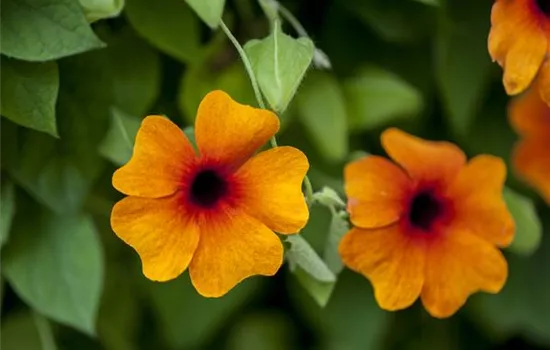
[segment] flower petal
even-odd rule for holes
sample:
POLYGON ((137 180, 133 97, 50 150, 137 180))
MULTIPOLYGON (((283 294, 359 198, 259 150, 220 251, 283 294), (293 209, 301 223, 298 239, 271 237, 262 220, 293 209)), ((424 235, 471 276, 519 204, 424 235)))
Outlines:
POLYGON ((195 251, 199 241, 199 228, 192 220, 182 205, 182 199, 178 193, 169 197, 156 199, 133 197, 127 197, 115 204, 111 217, 111 225, 114 232, 126 243, 134 248, 141 258, 144 275, 151 280, 160 281, 165 281, 176 278, 186 269, 195 251))
POLYGON ((468 232, 452 231, 431 241, 426 258, 425 284, 422 290, 421 299, 426 309, 432 316, 440 318, 448 317, 455 313, 460 307, 464 305, 469 295, 481 290, 490 293, 498 293, 502 288, 507 278, 508 270, 506 260, 498 248, 483 239, 468 232))
POLYGON ((537 190, 547 203, 550 203, 550 144, 549 135, 545 138, 527 138, 521 141, 517 144, 513 153, 512 160, 516 173, 521 178, 537 190))
MULTIPOLYGON (((550 106, 550 61, 547 59, 540 69, 538 75, 537 81, 537 85, 539 89, 540 98, 543 100, 546 105, 546 111, 545 115, 548 117, 547 128, 550 128, 550 117, 547 116, 550 114, 550 108, 547 106, 550 106)), ((550 24, 547 25, 550 27, 550 24)))
POLYGON ((344 171, 346 195, 349 199, 347 208, 354 225, 364 228, 374 228, 388 225, 397 222, 405 210, 405 199, 412 187, 412 182, 401 168, 385 158, 377 156, 369 156, 346 165, 344 171))
POLYGON ((512 242, 515 230, 515 223, 506 206, 502 193, 506 175, 506 167, 502 159, 488 155, 480 155, 473 158, 459 173, 455 180, 448 189, 446 195, 454 201, 454 217, 452 223, 453 230, 473 234, 501 247, 507 246, 512 242))
POLYGON ((404 168, 413 180, 429 183, 433 182, 440 183, 445 183, 451 181, 458 172, 464 165, 466 161, 466 157, 462 150, 455 145, 451 143, 443 141, 428 141, 411 135, 395 128, 391 128, 384 131, 381 137, 382 145, 390 157, 404 168))
POLYGON ((226 207, 211 217, 205 217, 201 223, 201 239, 190 266, 190 276, 193 284, 198 292, 205 297, 219 297, 225 294, 243 279, 255 275, 262 275, 271 276, 275 274, 283 263, 283 246, 277 235, 260 222, 241 211, 226 207))
POLYGON ((297 149, 292 147, 277 147, 260 153, 249 160, 239 169, 236 175, 243 193, 242 197, 244 209, 247 213, 266 225, 271 229, 279 233, 288 234, 297 232, 303 228, 307 222, 309 215, 308 208, 301 187, 302 182, 309 167, 308 161, 305 155, 297 149))
POLYGON ((354 228, 343 237, 339 247, 339 251, 345 265, 351 269, 362 274, 370 280, 373 285, 376 299, 381 308, 388 310, 396 310, 403 309, 409 306, 418 298, 424 281, 425 245, 422 240, 416 240, 402 231, 402 225, 398 224, 382 228, 369 230, 354 228))
POLYGON ((112 181, 115 188, 119 191, 127 195, 154 198, 164 197, 174 193, 178 190, 182 176, 195 160, 196 155, 192 145, 179 127, 165 117, 157 116, 149 116, 144 119, 136 137, 133 155, 129 162, 114 173, 112 181))
POLYGON ((491 17, 492 28, 488 39, 490 56, 499 63, 504 69, 503 83, 508 94, 513 95, 521 92, 527 88, 534 78, 545 57, 547 50, 547 39, 543 29, 544 25, 530 2, 510 0, 498 0, 493 5, 491 17))
POLYGON ((195 125, 195 135, 200 154, 209 159, 231 165, 235 168, 239 167, 275 134, 279 129, 279 119, 275 114, 267 110, 258 109, 235 102, 229 95, 222 91, 213 91, 205 96, 198 109, 195 125))
POLYGON ((536 136, 547 137, 550 133, 550 107, 544 103, 540 96, 543 93, 538 91, 538 85, 531 88, 519 97, 513 99, 509 106, 508 112, 511 125, 518 134, 525 136, 536 136))

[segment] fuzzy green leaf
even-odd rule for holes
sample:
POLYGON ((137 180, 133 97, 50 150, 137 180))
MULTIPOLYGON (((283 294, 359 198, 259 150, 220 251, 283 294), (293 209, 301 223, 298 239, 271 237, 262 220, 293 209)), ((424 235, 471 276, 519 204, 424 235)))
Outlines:
POLYGON ((225 0, 185 0, 189 5, 205 23, 213 29, 217 28, 221 20, 225 4, 225 0))
POLYGON ((531 200, 508 188, 505 188, 503 195, 507 205, 508 209, 514 218, 516 225, 516 231, 513 243, 512 243, 508 249, 513 252, 518 254, 527 255, 533 254, 540 245, 542 234, 542 225, 536 211, 534 204, 531 200))
POLYGON ((139 118, 133 117, 113 107, 110 127, 105 137, 99 145, 99 151, 101 155, 108 159, 116 165, 120 166, 128 162, 132 155, 136 135, 141 124, 141 120, 139 118))
POLYGON ((79 0, 84 12, 86 18, 89 22, 93 22, 97 21, 101 19, 111 18, 119 16, 124 6, 124 0, 79 0))

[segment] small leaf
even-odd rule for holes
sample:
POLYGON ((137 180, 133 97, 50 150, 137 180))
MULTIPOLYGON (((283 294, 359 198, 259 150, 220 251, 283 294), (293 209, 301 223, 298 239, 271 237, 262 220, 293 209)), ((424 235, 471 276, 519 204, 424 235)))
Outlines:
POLYGON ((320 49, 316 47, 314 51, 313 61, 313 65, 318 69, 323 69, 328 70, 332 69, 332 64, 329 57, 328 56, 325 52, 320 49))
POLYGON ((56 350, 53 333, 49 322, 43 317, 35 312, 34 313, 26 312, 19 312, 2 319, 0 348, 4 350, 56 350))
POLYGON ((286 252, 286 257, 288 260, 291 271, 294 271, 296 267, 300 267, 309 275, 320 282, 331 283, 336 281, 336 278, 334 274, 327 266, 305 239, 298 234, 293 235, 286 236, 286 242, 290 243, 290 248, 286 252))
POLYGON ((244 47, 250 60, 259 85, 271 108, 281 114, 288 106, 313 59, 314 45, 312 41, 306 38, 295 39, 287 35, 282 32, 280 23, 277 20, 274 24, 274 31, 267 37, 261 40, 251 40, 244 47))
POLYGON ((277 0, 258 0, 259 4, 266 16, 269 20, 271 22, 273 22, 279 19, 279 6, 280 6, 277 0))
POLYGON ((3 0, 0 13, 1 53, 8 56, 27 61, 48 61, 80 53, 105 46, 96 36, 89 25, 78 2, 73 0, 57 0, 53 2, 49 0, 3 0))
POLYGON ((320 307, 325 307, 330 299, 335 286, 335 282, 322 282, 314 278, 304 270, 298 266, 293 272, 297 280, 308 293, 316 302, 320 307))
POLYGON ((59 85, 59 74, 56 62, 40 63, 32 63, 19 61, 7 58, 1 59, 1 95, 0 106, 3 116, 22 126, 44 132, 57 137, 57 131, 55 111, 55 107, 58 95, 59 85))
POLYGON ((345 212, 342 211, 333 213, 325 246, 323 258, 327 265, 334 274, 339 274, 343 270, 344 266, 338 250, 339 245, 342 238, 349 230, 349 224, 345 212))
POLYGON ((190 8, 181 0, 164 0, 160 1, 138 0, 126 0, 125 12, 129 21, 137 32, 144 38, 160 50, 185 63, 197 61, 201 59, 200 53, 199 34, 199 24, 190 8))
POLYGON ((389 72, 373 67, 366 67, 361 70, 355 76, 344 83, 344 90, 347 102, 350 119, 350 127, 355 130, 365 130, 380 127, 402 119, 415 117, 420 113, 423 107, 423 102, 422 95, 412 86, 397 76, 389 72))
POLYGON ((128 162, 132 155, 136 135, 141 124, 141 120, 138 118, 130 116, 123 112, 115 108, 112 108, 112 112, 111 125, 105 137, 100 144, 98 149, 100 154, 112 162, 116 165, 120 166, 128 162))
POLYGON ((315 201, 325 206, 330 207, 342 208, 346 206, 345 202, 343 200, 338 193, 329 187, 325 186, 318 192, 314 193, 313 197, 315 201))
POLYGON ((513 243, 512 243, 508 249, 513 252, 518 254, 527 255, 533 254, 540 245, 542 234, 542 225, 537 214, 533 202, 529 199, 508 188, 505 188, 503 195, 507 205, 508 209, 514 218, 516 225, 516 231, 513 243))
POLYGON ((97 21, 101 19, 111 18, 119 16, 124 6, 124 0, 78 0, 83 9, 85 17, 90 23, 97 21))
POLYGON ((3 247, 8 240, 12 222, 13 217, 16 211, 15 194, 15 189, 14 185, 11 181, 7 180, 2 184, 0 192, 0 215, 1 219, 0 226, 0 247, 3 247))
POLYGON ((213 29, 217 28, 221 20, 225 4, 225 0, 185 0, 189 5, 205 23, 213 29))
POLYGON ((103 260, 100 242, 91 218, 84 216, 57 216, 44 211, 35 215, 31 221, 23 215, 15 222, 12 240, 4 249, 2 272, 19 297, 39 312, 61 323, 72 326, 90 335, 95 334, 95 322, 102 288, 103 272, 103 260))
POLYGON ((328 74, 318 72, 315 74, 310 75, 303 85, 296 99, 299 116, 306 129, 311 136, 314 144, 322 154, 330 161, 341 161, 348 154, 348 141, 347 116, 343 94, 336 80, 328 74))

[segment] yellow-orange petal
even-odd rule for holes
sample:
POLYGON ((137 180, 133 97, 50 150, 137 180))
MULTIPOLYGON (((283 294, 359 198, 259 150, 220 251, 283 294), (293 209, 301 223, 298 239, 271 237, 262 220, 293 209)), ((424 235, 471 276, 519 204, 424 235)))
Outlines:
POLYGON ((445 183, 450 182, 464 165, 466 161, 466 157, 463 151, 455 145, 451 143, 443 141, 429 141, 414 136, 395 128, 389 128, 382 133, 381 137, 382 145, 390 157, 395 161, 402 166, 412 179, 426 183, 445 183))
POLYGON ((241 165, 274 135, 279 129, 279 119, 275 114, 267 110, 259 109, 237 103, 226 93, 218 90, 208 93, 199 105, 195 126, 195 134, 197 145, 202 156, 215 161, 230 165, 236 168, 241 165))
MULTIPOLYGON (((547 121, 547 128, 550 129, 550 60, 546 59, 539 71, 536 85, 538 86, 539 92, 540 97, 547 107, 546 110, 546 115, 548 116, 547 121)), ((550 23, 548 25, 550 28, 550 23)))
POLYGON ((493 4, 491 19, 492 25, 488 43, 490 56, 502 65, 504 70, 503 83, 508 94, 513 95, 524 91, 534 79, 543 61, 547 51, 547 39, 539 16, 531 3, 527 1, 505 0, 498 0, 493 4))
POLYGON ((147 278, 157 281, 165 281, 176 278, 187 268, 199 242, 199 229, 182 205, 179 193, 171 196, 157 199, 133 197, 127 197, 115 204, 111 217, 111 226, 114 232, 126 243, 134 248, 141 258, 143 273, 147 278))
POLYGON ((297 148, 283 146, 274 148, 260 153, 249 160, 237 171, 236 176, 240 185, 243 189, 242 200, 243 209, 250 215, 258 220, 274 231, 285 234, 289 234, 297 232, 303 228, 307 222, 309 215, 308 207, 301 189, 302 183, 309 167, 308 158, 297 148))
POLYGON ((129 162, 114 173, 112 181, 115 188, 119 191, 127 195, 143 197, 156 198, 170 195, 176 192, 180 186, 180 182, 183 175, 189 167, 195 160, 196 155, 192 145, 179 127, 165 117, 157 116, 149 116, 144 119, 136 137, 133 155, 129 162))
POLYGON ((535 189, 536 189, 546 202, 550 204, 550 133, 544 138, 527 138, 519 142, 516 146, 512 156, 512 161, 517 175, 535 189))
POLYGON ((539 92, 537 88, 541 85, 539 84, 534 86, 520 96, 512 100, 509 105, 508 112, 510 123, 517 133, 524 136, 536 136, 547 137, 550 133, 550 107, 544 103, 540 96, 541 92, 539 92))
POLYGON ((470 160, 468 164, 462 169, 447 190, 446 196, 450 198, 453 202, 454 215, 451 226, 454 231, 471 233, 501 247, 508 246, 513 240, 515 229, 514 219, 508 210, 502 194, 506 175, 506 167, 504 161, 500 158, 488 155, 479 155, 470 160))
POLYGON ((480 291, 491 293, 498 293, 502 288, 507 278, 508 270, 506 260, 498 248, 483 239, 468 232, 452 231, 430 242, 426 259, 425 280, 421 295, 422 302, 429 313, 434 317, 442 318, 451 316, 463 305, 471 294, 480 291))
POLYGON ((406 209, 405 197, 410 193, 413 184, 404 171, 392 162, 382 157, 376 156, 369 156, 348 164, 344 169, 345 189, 348 200, 348 211, 353 224, 363 228, 374 228, 388 225, 397 222, 406 209))
POLYGON ((345 265, 351 269, 362 274, 372 282, 376 300, 381 308, 388 310, 396 310, 403 309, 409 306, 417 299, 420 294, 424 280, 425 258, 425 243, 421 240, 417 240, 401 231, 401 224, 397 224, 386 227, 375 229, 364 229, 354 228, 344 236, 339 246, 339 252, 345 265))
POLYGON ((262 275, 271 276, 275 274, 283 263, 283 246, 276 234, 259 221, 249 216, 242 210, 226 207, 211 217, 205 217, 200 224, 201 240, 190 265, 190 275, 192 283, 200 295, 207 297, 219 297, 225 294, 243 279, 255 275, 262 275))

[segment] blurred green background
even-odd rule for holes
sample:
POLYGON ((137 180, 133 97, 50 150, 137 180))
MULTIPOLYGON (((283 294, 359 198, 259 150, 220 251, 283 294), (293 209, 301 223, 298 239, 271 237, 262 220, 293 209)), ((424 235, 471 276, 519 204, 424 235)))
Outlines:
MULTIPOLYGON (((131 156, 133 140, 141 119, 148 114, 165 114, 191 134, 196 108, 208 90, 223 89, 239 102, 256 105, 252 89, 236 51, 220 29, 213 31, 181 0, 1 0, 1 242, 1 345, 3 350, 99 349, 116 350, 147 349, 337 349, 550 349, 550 211, 548 205, 510 173, 505 196, 519 226, 514 244, 506 250, 511 275, 503 291, 498 296, 476 295, 451 319, 433 320, 418 303, 404 311, 389 313, 377 308, 369 281, 345 269, 334 283, 319 283, 289 270, 286 264, 274 278, 250 277, 222 299, 203 299, 193 289, 186 274, 168 283, 153 283, 142 276, 138 255, 115 236, 108 225, 111 206, 122 197, 111 187, 111 174, 131 156)), ((332 63, 332 69, 318 69, 320 51, 289 106, 283 114, 279 144, 300 147, 311 161, 310 177, 316 190, 328 185, 342 195, 342 170, 345 163, 365 153, 383 154, 377 137, 386 126, 396 126, 422 137, 455 141, 471 156, 481 153, 497 154, 507 161, 516 139, 506 120, 508 98, 502 89, 500 67, 491 62, 486 47, 492 0, 285 0, 283 11, 293 14, 332 63)), ((270 35, 269 21, 256 0, 227 0, 223 19, 241 43, 270 35)), ((343 228, 324 206, 315 205, 303 235, 327 264, 343 228)), ((283 31, 295 37, 299 34, 283 16, 283 31)))

